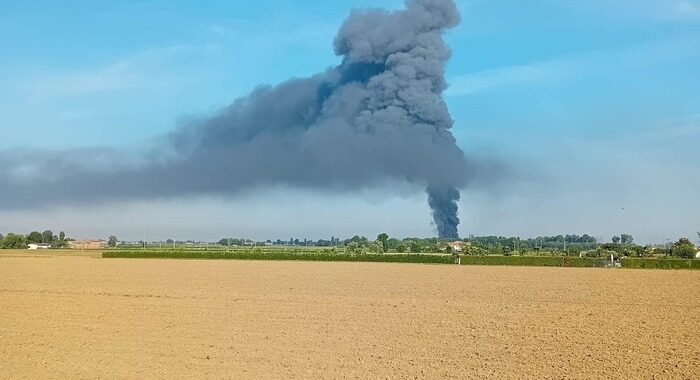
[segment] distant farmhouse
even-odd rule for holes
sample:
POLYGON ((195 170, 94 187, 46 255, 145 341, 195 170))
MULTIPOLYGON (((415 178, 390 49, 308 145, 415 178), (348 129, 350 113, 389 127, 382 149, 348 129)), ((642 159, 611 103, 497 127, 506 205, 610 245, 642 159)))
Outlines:
POLYGON ((77 240, 73 241, 68 241, 68 248, 73 249, 103 249, 107 247, 107 242, 102 240, 77 240))
POLYGON ((461 241, 456 241, 448 243, 448 246, 451 247, 452 251, 455 252, 461 252, 465 250, 465 248, 469 246, 469 243, 468 243, 461 241))
POLYGON ((699 259, 700 259, 700 247, 699 245, 696 249, 696 258, 699 259))
POLYGON ((32 244, 28 244, 28 249, 30 250, 49 249, 51 248, 51 245, 49 244, 35 243, 30 243, 32 244))

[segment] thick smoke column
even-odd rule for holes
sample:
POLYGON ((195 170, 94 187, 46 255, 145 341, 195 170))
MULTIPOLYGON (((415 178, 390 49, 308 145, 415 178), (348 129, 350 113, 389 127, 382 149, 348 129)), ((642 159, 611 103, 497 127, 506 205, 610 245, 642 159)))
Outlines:
POLYGON ((455 187, 436 187, 428 186, 427 190, 429 206, 433 211, 434 220, 437 226, 439 236, 453 238, 458 236, 458 232, 457 227, 460 221, 457 215, 458 208, 457 203, 460 198, 460 193, 455 187))
POLYGON ((26 158, 19 162, 0 155, 5 164, 0 174, 9 179, 0 188, 0 207, 26 207, 44 204, 97 202, 111 200, 202 195, 232 195, 249 189, 281 184, 304 188, 348 191, 395 182, 406 182, 425 187, 440 237, 457 237, 459 188, 466 185, 469 168, 450 131, 453 123, 441 93, 446 89, 444 67, 451 54, 442 37, 443 31, 459 24, 460 16, 452 0, 408 0, 404 10, 390 12, 382 9, 355 10, 342 25, 334 42, 335 53, 342 58, 341 64, 313 77, 290 80, 274 87, 260 87, 248 96, 237 100, 213 117, 192 122, 169 135, 170 145, 162 151, 149 152, 141 162, 126 164, 119 156, 95 167, 86 167, 78 151, 67 155, 26 158), (48 165, 55 178, 31 178, 31 172, 43 172, 48 165))

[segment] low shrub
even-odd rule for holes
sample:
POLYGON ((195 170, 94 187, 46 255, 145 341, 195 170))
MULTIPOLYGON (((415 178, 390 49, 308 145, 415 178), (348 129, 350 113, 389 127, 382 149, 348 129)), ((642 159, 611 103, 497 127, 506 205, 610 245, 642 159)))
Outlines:
POLYGON ((598 259, 573 257, 565 256, 461 256, 461 265, 493 265, 516 266, 532 266, 555 267, 604 267, 609 261, 598 259))
POLYGON ((176 250, 110 250, 103 252, 102 258, 164 259, 168 258, 181 259, 219 259, 242 260, 269 260, 292 261, 296 260, 307 261, 339 261, 362 262, 422 263, 441 264, 454 264, 453 256, 447 255, 405 254, 346 254, 318 251, 296 252, 284 250, 240 250, 230 251, 218 250, 206 251, 176 250))
MULTIPOLYGON (((355 254, 345 253, 339 250, 329 249, 306 250, 295 248, 291 249, 269 248, 264 247, 255 249, 245 248, 226 250, 222 249, 148 249, 144 250, 128 249, 105 250, 101 257, 108 258, 160 259, 185 259, 270 260, 290 261, 294 260, 311 261, 376 262, 411 263, 442 264, 454 264, 455 260, 454 255, 424 254, 375 254, 363 252, 355 254)), ((460 255, 461 265, 493 265, 516 266, 565 267, 605 267, 610 263, 609 258, 598 258, 563 256, 544 256, 460 255)), ((623 268, 684 269, 700 269, 700 260, 696 260, 669 258, 623 258, 621 262, 623 268)))
POLYGON ((621 261, 623 268, 642 269, 700 269, 700 260, 680 259, 671 258, 667 259, 630 258, 626 258, 621 261))

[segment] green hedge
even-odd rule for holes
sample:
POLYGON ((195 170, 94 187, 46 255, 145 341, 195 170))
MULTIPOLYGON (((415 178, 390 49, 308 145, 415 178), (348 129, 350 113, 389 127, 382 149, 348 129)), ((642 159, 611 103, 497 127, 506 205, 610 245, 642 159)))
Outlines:
POLYGON ((516 266, 533 266, 556 267, 604 267, 610 262, 604 259, 586 258, 559 256, 461 256, 461 265, 493 265, 516 266))
POLYGON ((657 259, 635 258, 626 258, 622 260, 622 268, 643 269, 700 269, 700 260, 680 259, 675 259, 671 258, 667 259, 657 259))
POLYGON ((213 251, 169 250, 112 250, 103 252, 102 258, 164 258, 187 259, 218 259, 247 260, 322 261, 367 262, 419 263, 444 264, 454 264, 453 256, 447 255, 409 254, 362 254, 354 255, 342 253, 304 252, 270 251, 243 250, 228 252, 219 250, 213 251))
MULTIPOLYGON (((311 261, 375 262, 411 263, 454 264, 454 258, 450 255, 420 254, 348 254, 341 251, 335 252, 328 250, 276 249, 236 249, 228 251, 219 249, 210 250, 192 249, 185 249, 107 250, 102 253, 102 258, 139 258, 212 259, 250 260, 311 261)), ((608 259, 571 257, 563 256, 471 256, 461 255, 461 265, 537 266, 544 267, 604 267, 609 263, 608 259)), ((622 262, 622 268, 687 269, 700 269, 700 260, 666 259, 623 258, 622 262)))

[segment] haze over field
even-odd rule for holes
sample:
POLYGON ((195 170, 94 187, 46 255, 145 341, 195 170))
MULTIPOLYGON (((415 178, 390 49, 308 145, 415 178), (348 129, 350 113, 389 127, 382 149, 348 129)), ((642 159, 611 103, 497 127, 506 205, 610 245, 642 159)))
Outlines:
POLYGON ((164 239, 176 234, 186 238, 213 239, 233 234, 255 238, 324 237, 387 232, 394 236, 456 236, 460 217, 462 234, 532 235, 589 232, 608 240, 611 233, 630 232, 641 242, 692 236, 700 224, 700 157, 696 150, 700 129, 700 7, 696 1, 616 3, 597 1, 575 6, 551 0, 512 2, 456 2, 447 0, 331 2, 311 1, 303 11, 290 2, 269 0, 250 5, 212 1, 207 7, 156 1, 146 5, 69 3, 8 6, 0 18, 0 34, 14 37, 1 41, 0 74, 0 170, 0 231, 24 231, 40 226, 65 229, 77 237, 103 237, 113 233, 125 239, 164 239), (388 10, 350 11, 366 6, 384 6, 388 10))

